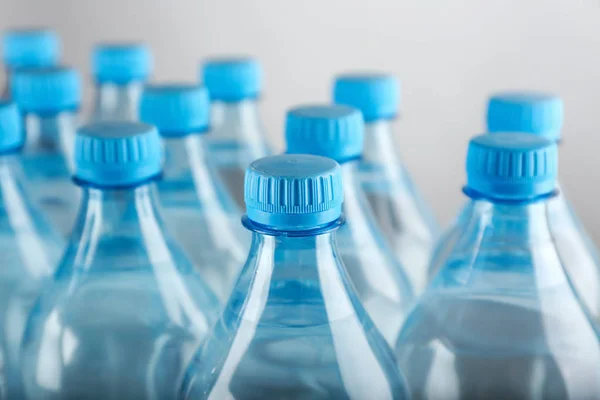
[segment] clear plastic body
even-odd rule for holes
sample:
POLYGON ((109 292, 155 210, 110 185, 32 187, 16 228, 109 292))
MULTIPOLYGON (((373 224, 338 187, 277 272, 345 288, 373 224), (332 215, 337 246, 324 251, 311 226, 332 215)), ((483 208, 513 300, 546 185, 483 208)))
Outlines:
POLYGON ((230 103, 215 101, 212 105, 212 113, 211 120, 212 130, 209 134, 207 140, 210 146, 210 162, 216 166, 219 174, 240 209, 245 209, 243 194, 245 170, 252 161, 270 155, 270 150, 266 138, 255 100, 245 100, 238 102, 230 103))
POLYGON ((21 366, 19 361, 20 345, 27 318, 42 286, 52 274, 62 252, 64 243, 59 234, 52 230, 51 226, 29 200, 22 183, 20 166, 16 155, 2 155, 0 159, 0 265, 0 319, 2 345, 0 351, 3 356, 3 367, 2 372, 5 385, 0 383, 0 387, 7 389, 8 398, 22 399, 21 384, 21 366))
POLYGON ((428 272, 427 268, 432 249, 439 233, 439 229, 430 210, 416 189, 406 170, 402 164, 396 150, 391 121, 380 120, 366 124, 363 158, 360 162, 360 179, 371 208, 381 231, 393 250, 396 258, 404 268, 417 295, 423 292, 428 281, 428 272))
POLYGON ((50 284, 45 287, 30 316, 24 336, 22 351, 24 388, 29 399, 175 399, 184 366, 189 362, 192 352, 204 338, 215 319, 219 308, 218 302, 192 265, 165 234, 158 211, 154 185, 150 183, 135 188, 107 191, 84 186, 84 202, 68 248, 50 284))
POLYGON ((140 99, 143 88, 143 82, 134 82, 126 84, 119 85, 112 83, 101 83, 97 84, 90 118, 92 122, 109 121, 137 121, 139 118, 138 112, 140 99))
MULTIPOLYGON (((596 248, 569 204, 561 189, 559 189, 558 195, 548 200, 548 217, 551 232, 559 255, 579 297, 590 313, 598 329, 600 329, 600 259, 596 248)), ((469 202, 465 207, 457 219, 444 234, 437 245, 429 267, 429 275, 432 280, 440 269, 447 255, 456 242, 461 232, 472 217, 473 213, 477 211, 477 207, 483 207, 475 202, 469 202)))
POLYGON ((357 161, 342 163, 342 170, 344 186, 344 198, 343 211, 347 222, 339 230, 337 234, 337 245, 341 256, 358 294, 371 318, 390 345, 394 344, 403 321, 414 301, 413 291, 409 281, 401 265, 394 259, 393 254, 377 227, 375 221, 361 187, 357 174, 359 166, 357 161))
POLYGON ((600 399, 600 343, 589 316, 579 301, 567 277, 549 225, 548 212, 551 204, 546 200, 522 205, 496 204, 483 200, 472 200, 468 207, 471 211, 460 216, 465 219, 453 235, 453 245, 443 260, 441 269, 405 322, 396 347, 396 354, 400 366, 407 368, 407 378, 414 399, 469 399, 473 398, 514 399, 600 399))
POLYGON ((255 229, 249 256, 223 313, 210 337, 198 351, 186 372, 181 397, 185 399, 358 399, 397 399, 406 398, 405 384, 388 345, 370 320, 353 290, 336 250, 332 227, 318 232, 302 232, 301 236, 282 234, 275 237, 255 229))
POLYGON ((24 118, 27 139, 25 149, 21 157, 25 176, 28 182, 28 189, 32 196, 32 200, 37 204, 54 225, 64 236, 68 235, 73 226, 79 205, 81 194, 81 189, 72 183, 74 139, 77 126, 76 115, 71 112, 64 112, 50 115, 26 114, 24 118))
POLYGON ((211 166, 206 163, 206 152, 203 134, 194 134, 179 138, 168 138, 164 139, 165 157, 163 178, 159 183, 159 194, 167 227, 194 263, 206 282, 223 303, 227 300, 232 286, 248 253, 250 237, 247 231, 240 224, 241 213, 211 166))

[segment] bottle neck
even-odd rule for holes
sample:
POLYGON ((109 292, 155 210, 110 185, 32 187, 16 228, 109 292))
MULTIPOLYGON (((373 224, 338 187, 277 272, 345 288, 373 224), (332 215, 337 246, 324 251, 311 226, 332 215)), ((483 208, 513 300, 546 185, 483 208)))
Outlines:
POLYGON ((252 99, 248 99, 237 102, 227 102, 215 101, 212 105, 211 118, 213 129, 213 139, 220 141, 235 141, 247 143, 263 143, 264 139, 263 134, 263 129, 259 114, 256 100, 252 99))
POLYGON ((344 268, 340 263, 335 244, 334 230, 304 236, 270 235, 254 231, 249 258, 240 274, 229 305, 243 307, 243 319, 266 325, 279 325, 298 326, 298 324, 319 326, 346 317, 354 312, 356 298, 352 290, 344 268), (270 307, 281 307, 286 305, 305 310, 301 315, 289 315, 282 319, 281 313, 264 312, 270 307))
POLYGON ((57 153, 64 154, 69 161, 70 170, 73 170, 73 154, 74 148, 75 132, 77 125, 77 116, 75 112, 69 111, 64 111, 52 114, 43 114, 27 113, 24 117, 26 136, 25 152, 30 153, 57 153))
POLYGON ((561 261, 558 255, 548 221, 548 200, 524 204, 497 204, 486 200, 474 199, 466 206, 468 211, 462 214, 461 231, 457 233, 459 238, 445 263, 446 267, 436 279, 435 283, 439 284, 450 278, 454 283, 457 279, 469 286, 491 285, 498 290, 503 284, 510 288, 535 286, 546 287, 566 282, 566 278, 561 261), (490 280, 490 276, 501 272, 514 274, 515 280, 490 280))
POLYGON ((190 134, 184 137, 164 138, 163 142, 165 154, 163 177, 159 184, 161 191, 161 196, 169 191, 189 190, 193 191, 200 208, 207 211, 218 213, 215 219, 222 221, 223 214, 238 214, 237 206, 229 197, 225 188, 219 179, 216 172, 207 161, 207 147, 204 133, 197 134, 190 134))
MULTIPOLYGON (((65 258, 73 257, 73 262, 62 264, 89 267, 94 259, 103 258, 109 262, 111 258, 117 258, 125 254, 133 259, 137 257, 137 264, 144 264, 138 260, 145 259, 151 265, 173 262, 164 232, 163 224, 159 210, 155 184, 150 182, 133 188, 113 189, 101 189, 88 186, 83 186, 82 204, 71 236, 69 250, 65 258)), ((117 268, 119 265, 95 265, 108 268, 117 268)), ((130 268, 136 265, 124 265, 130 268)))
POLYGON ((391 168, 395 168, 400 164, 400 160, 396 150, 396 145, 393 132, 393 120, 377 120, 365 124, 365 128, 363 158, 363 162, 368 164, 381 165, 391 168))
POLYGON ((143 88, 143 82, 133 82, 121 85, 108 82, 98 83, 96 87, 93 114, 93 119, 96 121, 119 120, 124 121, 137 121, 139 117, 138 112, 139 103, 143 88))

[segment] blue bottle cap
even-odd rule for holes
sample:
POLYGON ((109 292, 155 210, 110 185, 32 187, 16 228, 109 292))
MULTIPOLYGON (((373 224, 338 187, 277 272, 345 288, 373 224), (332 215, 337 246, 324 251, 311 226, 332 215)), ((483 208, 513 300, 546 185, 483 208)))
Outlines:
POLYGON ((55 65, 60 57, 60 43, 58 37, 52 30, 46 29, 15 29, 5 33, 3 37, 3 61, 5 65, 12 69, 24 67, 42 67, 55 65))
POLYGON ((155 127, 150 125, 140 123, 111 121, 113 122, 100 122, 84 126, 78 129, 75 141, 75 178, 80 181, 102 187, 118 187, 135 186, 161 174, 162 152, 160 137, 155 127))
POLYGON ((248 218, 256 223, 267 226, 276 230, 308 230, 317 228, 335 221, 340 217, 343 198, 342 179, 339 165, 333 160, 323 157, 307 155, 293 155, 285 154, 262 158, 251 163, 246 171, 244 196, 248 218))
POLYGON ((0 154, 5 154, 18 150, 23 146, 25 138, 22 124, 22 120, 17 105, 9 101, 4 100, 0 100, 0 154))
POLYGON ((236 102, 245 99, 253 99, 259 96, 262 89, 262 71, 259 62, 252 58, 217 58, 204 62, 202 69, 202 80, 204 84, 208 89, 211 99, 226 102, 236 102))
POLYGON ((351 106, 360 110, 363 114, 365 121, 369 122, 382 119, 391 119, 397 116, 400 103, 400 86, 398 80, 391 74, 366 73, 364 74, 347 74, 338 76, 335 81, 333 92, 333 96, 335 104, 342 104, 351 106))
POLYGON ((138 81, 146 81, 152 72, 152 58, 150 50, 145 44, 123 44, 104 44, 98 45, 94 48, 92 56, 93 70, 96 81, 100 83, 108 82, 118 84, 126 84, 138 81))
POLYGON ((557 149, 555 142, 542 137, 524 133, 507 132, 500 134, 487 134, 474 137, 469 144, 466 163, 467 179, 467 190, 476 192, 486 198, 504 200, 527 201, 552 193, 556 186, 556 182, 558 162, 557 149))
POLYGON ((140 120, 156 126, 162 136, 169 137, 183 136, 192 133, 206 132, 209 126, 210 110, 208 92, 203 86, 181 84, 179 85, 150 85, 145 88, 141 97, 140 110, 140 120))
POLYGON ((543 136, 552 140, 560 139, 563 122, 563 100, 559 97, 547 94, 522 92, 502 93, 494 95, 489 99, 487 113, 488 132, 525 132, 543 136))
POLYGON ((311 106, 301 106, 288 111, 286 121, 286 134, 287 152, 293 154, 310 154, 323 156, 331 158, 340 163, 359 157, 363 152, 364 130, 364 122, 361 114, 357 109, 342 105, 315 105, 311 106))
POLYGON ((16 70, 12 80, 11 91, 12 89, 12 97, 22 111, 27 112, 58 112, 77 109, 81 102, 81 80, 77 71, 71 68, 58 66, 56 67, 24 68, 16 70))

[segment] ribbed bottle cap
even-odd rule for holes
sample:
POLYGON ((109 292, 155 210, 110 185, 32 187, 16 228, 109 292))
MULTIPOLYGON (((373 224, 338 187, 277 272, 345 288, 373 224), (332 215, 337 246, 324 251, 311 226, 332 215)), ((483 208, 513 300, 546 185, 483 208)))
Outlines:
POLYGON ((23 146, 25 138, 22 126, 22 120, 18 108, 16 104, 5 100, 0 100, 0 154, 3 154, 16 151, 23 146))
POLYGON ((557 148, 555 142, 542 137, 524 133, 514 133, 509 132, 500 134, 487 134, 475 137, 469 142, 466 165, 467 177, 467 189, 477 192, 487 198, 524 201, 533 199, 543 195, 549 194, 555 189, 558 163, 557 148))
POLYGON ((361 114, 357 109, 342 105, 312 105, 296 107, 288 111, 286 121, 286 136, 287 152, 293 154, 309 154, 329 157, 341 163, 360 156, 363 150, 364 132, 364 122, 361 114))
POLYGON ((16 70, 13 77, 11 86, 13 99, 22 111, 29 112, 56 112, 77 109, 81 102, 81 80, 77 71, 68 67, 44 67, 40 68, 24 68, 16 70))
POLYGON ((60 43, 58 37, 52 30, 44 29, 15 29, 5 33, 3 37, 3 61, 10 69, 25 67, 39 67, 52 66, 56 64, 60 57, 60 43))
POLYGON ((77 132, 75 143, 75 175, 76 179, 99 186, 108 187, 114 187, 133 186, 153 178, 161 173, 162 151, 160 137, 155 127, 147 124, 128 122, 114 122, 100 122, 81 127, 77 132))
POLYGON ((277 230, 310 230, 330 223, 340 218, 343 199, 342 179, 339 165, 335 161, 323 157, 307 155, 291 155, 287 154, 263 158, 252 162, 246 171, 244 195, 248 218, 257 223, 268 226, 277 230))
POLYGON ((532 133, 553 140, 560 139, 563 122, 563 102, 560 97, 539 93, 516 92, 512 93, 502 93, 494 95, 489 99, 487 113, 488 132, 521 132, 532 133))
POLYGON ((207 89, 201 86, 180 84, 182 85, 152 85, 146 86, 141 97, 140 110, 140 120, 156 126, 162 136, 175 137, 182 136, 192 133, 205 132, 209 127, 210 109, 207 89))
POLYGON ((97 82, 109 82, 117 84, 125 84, 137 81, 146 81, 152 72, 152 58, 150 50, 146 45, 142 44, 105 44, 97 45, 93 51, 92 59, 94 75, 97 82))
POLYGON ((365 121, 369 122, 382 119, 389 119, 393 118, 397 115, 400 103, 400 86, 398 81, 393 75, 387 74, 370 73, 358 74, 343 74, 336 78, 333 91, 333 96, 335 104, 342 104, 351 106, 360 110, 363 114, 365 121))
POLYGON ((252 99, 258 97, 262 89, 262 71, 259 62, 252 58, 217 58, 204 62, 202 69, 202 80, 204 84, 208 89, 211 99, 227 102, 236 102, 245 99, 252 99))

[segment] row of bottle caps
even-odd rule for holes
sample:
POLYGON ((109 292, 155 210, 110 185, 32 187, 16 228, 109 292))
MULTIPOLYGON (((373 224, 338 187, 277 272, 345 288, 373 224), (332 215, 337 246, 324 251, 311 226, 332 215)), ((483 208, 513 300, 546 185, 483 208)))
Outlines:
MULTIPOLYGON (((418 398, 470 398, 483 392, 527 398, 561 378, 552 389, 578 399, 600 396, 597 378, 600 348, 591 317, 597 316, 600 279, 591 241, 581 231, 563 196, 557 193, 557 142, 562 126, 562 102, 555 96, 532 94, 501 94, 489 100, 488 134, 472 138, 467 153, 467 183, 464 192, 472 199, 452 228, 435 244, 437 229, 392 150, 390 122, 398 114, 399 88, 393 76, 376 74, 340 76, 333 89, 336 106, 302 106, 289 111, 286 122, 287 155, 260 158, 255 154, 235 155, 245 176, 245 185, 223 173, 219 150, 231 148, 219 143, 218 128, 213 130, 214 142, 192 144, 207 151, 203 158, 185 157, 185 161, 203 162, 183 166, 199 199, 192 208, 204 216, 195 221, 192 210, 181 219, 181 176, 171 173, 168 158, 189 135, 209 130, 209 102, 206 90, 196 85, 153 85, 143 90, 139 118, 155 126, 113 122, 92 124, 79 129, 74 142, 74 178, 80 186, 101 191, 141 187, 163 174, 158 186, 167 224, 198 268, 205 293, 213 292, 229 305, 214 324, 210 313, 222 307, 196 294, 196 311, 204 321, 189 329, 203 343, 187 369, 179 394, 186 398, 224 397, 253 398, 264 392, 276 397, 325 390, 326 397, 373 398, 401 398, 409 393, 418 398), (540 384, 532 374, 503 374, 521 366, 528 354, 518 349, 527 340, 541 340, 558 335, 568 346, 537 349, 531 360, 579 352, 562 366, 577 373, 551 375, 540 384), (224 182, 234 196, 241 186, 246 209, 244 224, 255 236, 249 255, 231 257, 233 237, 218 216, 232 213, 218 188, 224 182), (530 304, 546 299, 553 288, 561 287, 560 300, 566 312, 530 304), (278 372, 273 367, 297 368, 309 365, 286 384, 272 382, 278 372), (425 354, 443 354, 433 344, 438 340, 449 340, 452 361, 434 360, 425 354), (306 382, 318 378, 320 367, 343 370, 342 379, 326 374, 319 389, 306 382), (352 339, 346 343, 334 324, 357 316, 361 324, 343 326, 352 339), (500 347, 516 354, 499 363, 488 353, 500 347), (337 248, 305 238, 326 237, 336 229, 337 248), (503 318, 504 327, 491 329, 475 328, 475 324, 493 324, 494 318, 503 318), (539 206, 552 234, 545 238, 543 224, 536 220, 539 206), (219 193, 219 206, 202 194, 208 187, 219 193), (219 247, 228 249, 210 263, 205 255, 219 247), (316 289, 306 282, 305 270, 316 272, 316 289), (509 347, 497 338, 499 331, 513 339, 514 347, 509 347), (225 245, 202 233, 212 230, 227 240, 225 245), (299 350, 313 345, 326 359, 299 350), (261 276, 264 259, 271 259, 269 276, 261 276), (566 324, 579 327, 576 336, 563 331, 566 324), (518 335, 527 316, 530 320, 520 343, 518 335), (279 237, 280 243, 270 249, 268 237, 279 237), (486 301, 460 302, 476 294, 486 301), (316 300, 317 316, 305 315, 316 300), (281 345, 277 354, 267 353, 269 345, 281 345), (532 321, 549 322, 551 327, 534 327, 532 321), (194 220, 202 230, 185 229, 194 220), (249 337, 250 343, 236 343, 237 337, 249 337), (220 171, 217 179, 210 178, 212 167, 220 171), (463 354, 477 347, 479 357, 463 354), (252 303, 257 295, 263 309, 252 303), (537 282, 550 280, 549 289, 537 282), (429 384, 429 377, 445 382, 429 384), (286 270, 291 259, 297 268, 286 270), (288 329, 284 334, 274 328, 283 326, 288 329), (395 349, 395 358, 384 341, 395 349), (168 160, 162 160, 164 145, 168 160), (354 363, 338 355, 347 354, 354 363)), ((258 64, 251 60, 222 60, 204 67, 204 81, 214 102, 233 103, 256 98, 260 91, 258 64)), ((64 93, 76 86, 74 78, 60 78, 72 83, 35 85, 33 76, 49 76, 58 70, 16 69, 11 81, 13 97, 24 114, 54 112, 64 93)), ((111 57, 97 55, 99 80, 125 86, 128 66, 133 66, 136 83, 140 78, 136 56, 123 56, 124 46, 111 46, 111 57)), ((48 363, 52 355, 40 351, 50 310, 31 319, 24 348, 34 354, 30 365, 18 366, 23 371, 48 363)), ((0 107, 0 124, 5 154, 21 148, 24 141, 16 108, 8 102, 0 107)), ((123 374, 122 380, 93 382, 121 396, 129 392, 168 399, 176 388, 130 387, 132 375, 123 374)), ((53 390, 24 378, 25 391, 33 398, 56 394, 87 394, 93 385, 52 382, 53 390)), ((75 254, 90 246, 82 235, 89 221, 80 214, 80 225, 71 238, 75 254)), ((263 147, 264 136, 239 137, 241 153, 263 147)), ((183 368, 165 363, 159 372, 178 381, 183 368)), ((127 354, 132 359, 146 360, 148 354, 132 348, 127 354)), ((68 270, 74 260, 64 258, 58 271, 68 270)), ((95 369, 94 360, 85 359, 88 370, 95 369)), ((111 257, 125 255, 113 247, 111 257)), ((48 310, 58 309, 58 304, 45 304, 48 310)), ((79 380, 86 372, 73 373, 79 380)), ((157 345, 155 337, 146 348, 157 345)))

